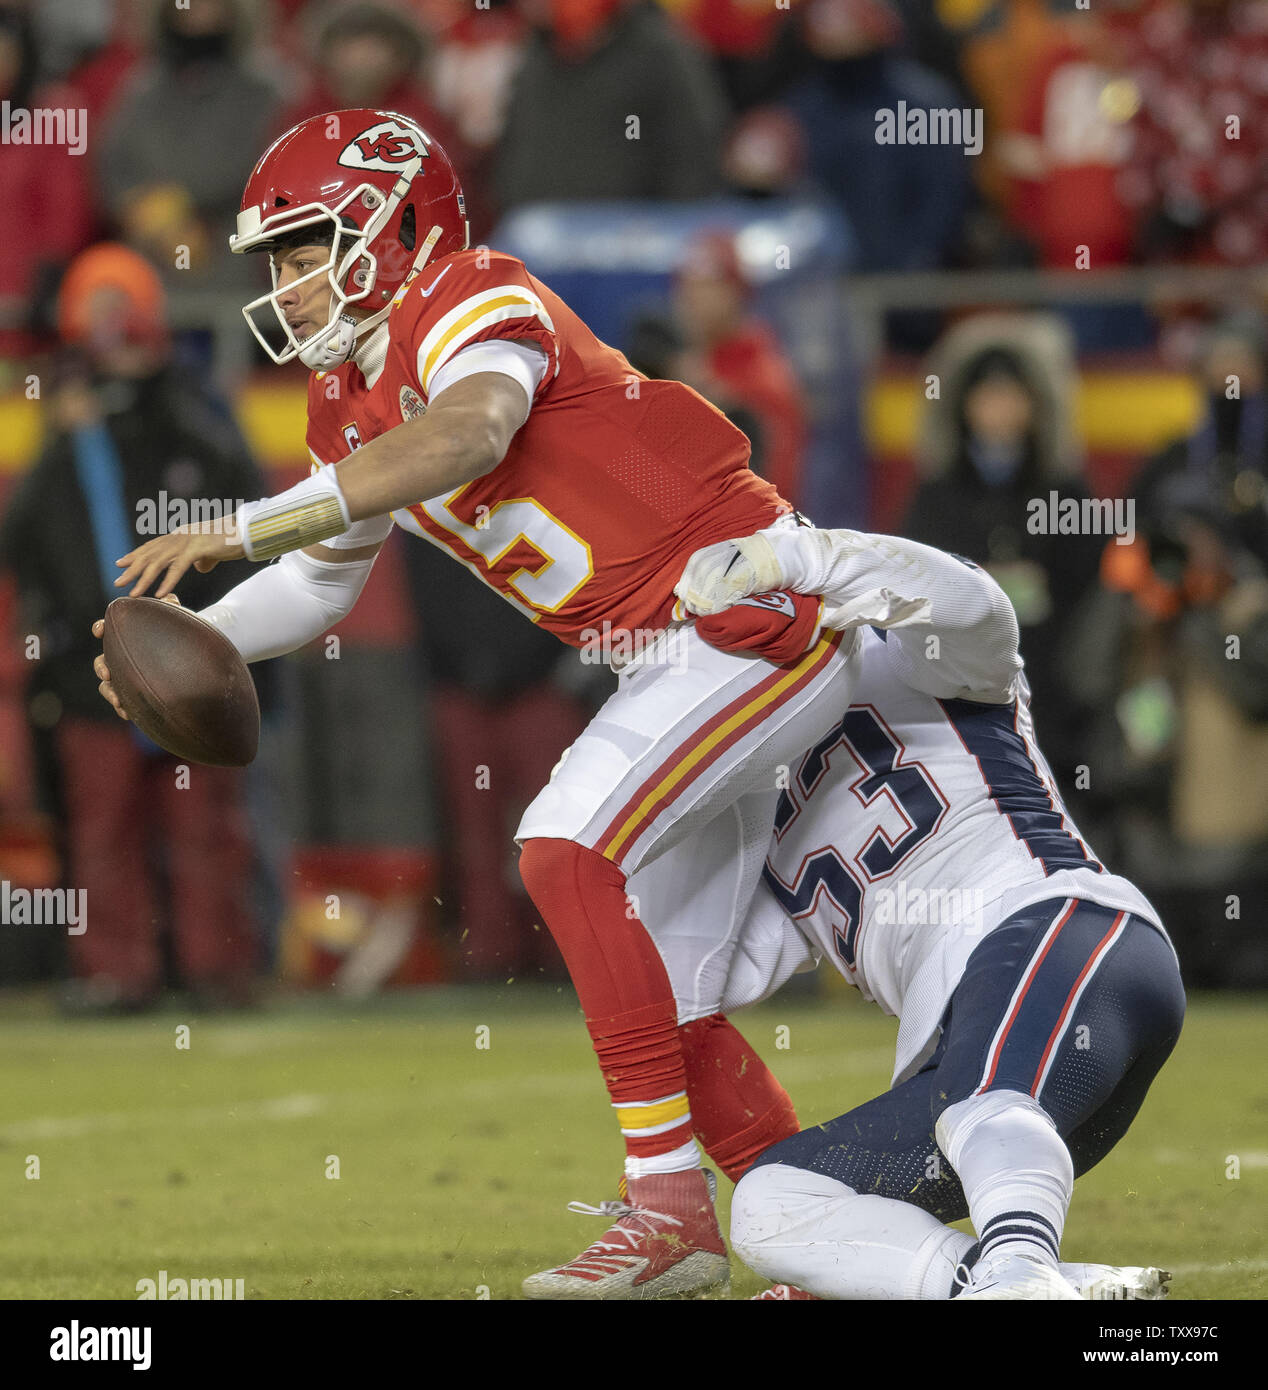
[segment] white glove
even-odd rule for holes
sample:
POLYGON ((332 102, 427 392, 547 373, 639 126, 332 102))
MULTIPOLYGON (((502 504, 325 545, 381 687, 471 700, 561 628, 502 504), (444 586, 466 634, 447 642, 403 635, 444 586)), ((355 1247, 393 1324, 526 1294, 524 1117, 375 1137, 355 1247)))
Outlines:
POLYGON ((767 537, 760 533, 707 546, 693 552, 674 590, 688 613, 703 616, 722 612, 749 595, 787 587, 774 549, 767 537))
MULTIPOLYGON (((686 613, 702 616, 718 613, 754 594, 778 589, 824 597, 823 626, 838 631, 869 625, 891 629, 930 622, 931 608, 929 598, 906 590, 921 587, 927 580, 911 555, 912 542, 842 529, 834 530, 800 527, 765 532, 701 548, 690 557, 675 590, 686 613)), ((926 547, 915 547, 923 555, 926 547)))

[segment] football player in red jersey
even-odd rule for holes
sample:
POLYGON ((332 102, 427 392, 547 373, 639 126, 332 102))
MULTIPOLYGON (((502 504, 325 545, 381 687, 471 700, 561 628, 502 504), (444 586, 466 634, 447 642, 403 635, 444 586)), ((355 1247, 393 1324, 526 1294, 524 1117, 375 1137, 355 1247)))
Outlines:
MULTIPOLYGON (((797 522, 777 492, 748 469, 748 440, 685 384, 644 379, 515 258, 469 245, 461 187, 444 151, 413 122, 393 112, 363 110, 316 116, 284 134, 248 178, 232 250, 269 254, 274 287, 243 311, 274 361, 302 360, 312 371, 308 408, 312 476, 285 492, 241 508, 231 535, 196 526, 146 543, 121 559, 120 588, 165 597, 191 565, 204 570, 228 558, 274 560, 201 615, 221 628, 249 662, 296 649, 350 609, 393 523, 449 552, 525 614, 574 646, 607 650, 621 669, 618 689, 562 760, 518 827, 523 880, 569 965, 626 1146, 626 1199, 591 1208, 610 1228, 577 1259, 525 1281, 528 1296, 554 1298, 650 1297, 705 1289, 727 1280, 727 1259, 693 1135, 689 1069, 709 1066, 690 1028, 707 1030, 709 1058, 743 1043, 709 1002, 736 946, 701 912, 700 1011, 684 1011, 625 884, 635 869, 654 875, 658 861, 698 864, 712 891, 745 900, 757 882, 767 845, 780 773, 836 719, 854 670, 838 632, 820 638, 817 599, 789 599, 793 618, 766 608, 749 611, 757 660, 717 649, 674 615, 674 586, 690 553, 712 542, 797 522), (271 314, 284 346, 274 347, 257 322, 271 314)), ((741 1098, 752 1123, 713 1154, 731 1172, 798 1127, 787 1095, 763 1068, 741 1098)))

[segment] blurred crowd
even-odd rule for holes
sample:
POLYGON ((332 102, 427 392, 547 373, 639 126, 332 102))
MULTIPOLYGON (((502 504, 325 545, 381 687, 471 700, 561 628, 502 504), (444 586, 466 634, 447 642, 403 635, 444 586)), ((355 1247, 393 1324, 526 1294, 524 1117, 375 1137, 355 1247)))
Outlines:
POLYGON ((247 170, 270 138, 319 110, 368 105, 399 109, 435 133, 463 172, 477 242, 509 211, 528 202, 586 199, 693 199, 730 191, 754 198, 809 192, 834 202, 849 221, 858 272, 1034 264, 1062 268, 1181 262, 1252 266, 1268 251, 1268 179, 1264 179, 1268 94, 1268 16, 1260 0, 985 0, 969 5, 910 0, 663 0, 427 0, 357 3, 322 0, 45 0, 32 4, 0 4, 0 95, 14 107, 70 107, 87 111, 89 148, 81 157, 12 143, 0 158, 0 199, 23 231, 0 265, 0 296, 9 297, 11 330, 47 328, 48 281, 74 252, 106 232, 151 253, 164 274, 174 274, 173 246, 189 248, 185 268, 205 283, 231 283, 249 272, 227 254, 226 236, 247 170), (953 144, 877 143, 878 110, 973 109, 986 117, 980 154, 953 144), (631 113, 641 122, 635 141, 625 127, 631 113))
POLYGON ((1037 730, 1052 770, 1082 828, 1107 864, 1141 884, 1173 932, 1191 985, 1260 986, 1268 984, 1268 945, 1263 924, 1268 902, 1268 425, 1268 323, 1262 311, 1241 310, 1213 319, 1196 345, 1191 370, 1199 405, 1197 426, 1150 458, 1137 459, 1114 518, 1102 510, 1096 525, 1051 526, 1060 509, 1088 501, 1084 451, 1073 425, 1077 370, 1067 325, 1045 314, 972 315, 946 332, 925 367, 941 384, 940 398, 926 403, 920 448, 922 475, 899 532, 981 562, 1007 592, 1017 615, 1037 730))
MULTIPOLYGON (((248 1003, 262 974, 327 975, 353 995, 392 979, 560 976, 560 963, 519 885, 510 838, 519 813, 609 688, 606 670, 586 666, 429 546, 397 545, 378 565, 376 597, 329 643, 256 669, 266 726, 260 762, 246 773, 198 768, 179 786, 175 762, 116 721, 95 693, 89 625, 108 601, 112 559, 130 547, 139 503, 252 498, 270 489, 217 385, 170 326, 173 291, 251 298, 259 269, 226 249, 245 174, 272 137, 320 110, 374 105, 410 114, 441 140, 463 174, 475 243, 533 202, 811 199, 831 207, 846 229, 850 272, 1201 265, 1256 268, 1268 253, 1268 2, 1259 0, 999 0, 945 4, 922 0, 400 0, 0 0, 0 98, 12 108, 85 109, 85 151, 0 141, 0 196, 12 228, 0 266, 0 370, 18 393, 38 361, 43 440, 7 494, 0 529, 0 624, 36 647, 0 661, 0 872, 18 882, 62 877, 88 889, 94 925, 59 959, 0 938, 0 979, 69 968, 68 1009, 146 1008, 173 982, 212 1005, 248 1003), (982 146, 877 141, 877 112, 937 108, 985 114, 982 146), (13 797, 23 767, 55 829, 50 860, 13 797)), ((1268 984, 1268 776, 1268 369, 1268 331, 1259 310, 1202 315, 1187 361, 1202 407, 1196 428, 1154 457, 1130 460, 1131 535, 1064 533, 1027 525, 1034 498, 1089 499, 1087 459, 1074 422, 1081 352, 1137 346, 1123 318, 992 312, 908 324, 896 337, 923 382, 915 473, 892 528, 979 561, 1003 584, 1018 614, 1039 733, 1073 809, 1102 856, 1152 894, 1178 940, 1192 984, 1268 984)), ((806 361, 781 340, 731 235, 710 228, 690 240, 664 309, 637 317, 622 345, 645 374, 685 379, 727 412, 752 439, 754 463, 794 504, 825 496, 848 451, 812 448, 817 412, 806 361)), ((183 602, 200 608, 244 576, 229 565, 182 587, 183 602)), ((862 381, 819 365, 823 380, 858 407, 862 381)), ((873 525, 872 515, 816 509, 819 524, 873 525)))

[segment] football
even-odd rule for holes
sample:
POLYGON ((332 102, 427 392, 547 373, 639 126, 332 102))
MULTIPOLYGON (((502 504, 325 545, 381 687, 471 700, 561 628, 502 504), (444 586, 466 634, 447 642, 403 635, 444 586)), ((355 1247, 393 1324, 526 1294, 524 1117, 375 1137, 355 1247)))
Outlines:
POLYGON ((115 599, 105 610, 104 655, 112 684, 126 712, 139 729, 168 752, 190 761, 219 766, 245 766, 254 759, 258 746, 260 719, 256 690, 243 658, 223 634, 185 608, 148 597, 115 599))

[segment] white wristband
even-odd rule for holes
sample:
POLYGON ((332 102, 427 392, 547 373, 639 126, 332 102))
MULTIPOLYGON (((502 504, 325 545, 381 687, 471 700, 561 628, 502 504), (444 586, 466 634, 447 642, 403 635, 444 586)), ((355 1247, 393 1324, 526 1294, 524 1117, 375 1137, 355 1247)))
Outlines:
POLYGON ((259 562, 329 539, 344 532, 352 522, 334 468, 323 468, 281 494, 245 504, 239 508, 236 517, 238 530, 247 558, 259 562))

